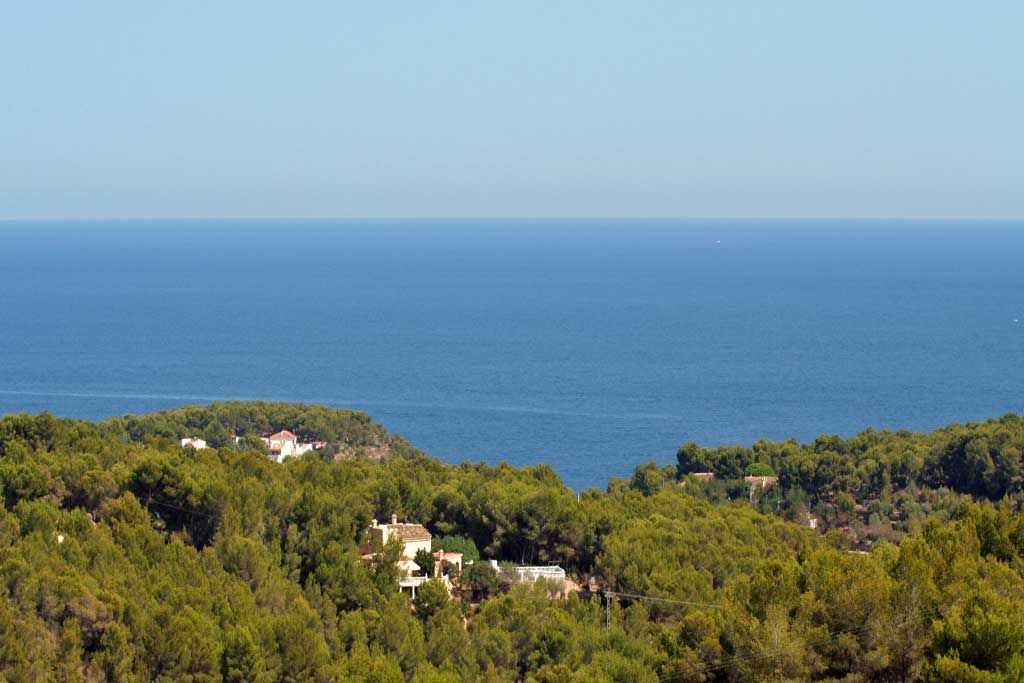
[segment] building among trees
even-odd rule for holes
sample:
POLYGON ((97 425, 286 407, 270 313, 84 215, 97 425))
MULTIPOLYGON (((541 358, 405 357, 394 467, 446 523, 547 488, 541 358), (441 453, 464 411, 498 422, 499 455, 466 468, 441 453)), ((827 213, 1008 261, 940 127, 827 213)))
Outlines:
POLYGON ((210 447, 204 439, 193 436, 191 437, 186 437, 181 439, 180 442, 181 447, 186 447, 196 449, 205 449, 210 447))
POLYGON ((267 445, 268 455, 278 462, 282 462, 286 457, 300 455, 314 449, 314 444, 310 443, 300 443, 296 434, 288 430, 283 430, 266 437, 260 439, 267 445))

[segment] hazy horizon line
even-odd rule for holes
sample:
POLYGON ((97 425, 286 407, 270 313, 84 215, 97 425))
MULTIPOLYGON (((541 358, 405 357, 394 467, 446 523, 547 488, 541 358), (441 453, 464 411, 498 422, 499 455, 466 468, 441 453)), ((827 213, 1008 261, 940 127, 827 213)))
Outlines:
POLYGON ((805 222, 820 221, 843 222, 865 221, 932 222, 976 222, 1007 223, 1024 222, 1024 217, 946 216, 890 216, 878 215, 850 216, 814 216, 674 215, 653 216, 637 215, 514 215, 446 215, 340 216, 192 216, 171 216, 27 217, 0 217, 0 224, 23 223, 171 222, 268 222, 291 221, 316 222, 380 222, 413 221, 431 222, 444 221, 611 221, 740 221, 773 222, 788 221, 805 222))

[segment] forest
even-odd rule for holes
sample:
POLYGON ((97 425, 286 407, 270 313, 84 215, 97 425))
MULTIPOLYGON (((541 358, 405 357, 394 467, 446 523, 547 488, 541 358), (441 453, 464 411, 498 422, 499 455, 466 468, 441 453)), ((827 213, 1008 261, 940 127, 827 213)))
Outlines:
POLYGON ((759 441, 751 447, 681 447, 675 465, 642 464, 632 476, 576 496, 550 467, 441 463, 357 412, 307 405, 229 402, 91 422, 38 414, 0 417, 0 674, 7 681, 353 681, 440 683, 464 681, 603 682, 705 681, 908 681, 997 683, 1024 680, 1024 516, 1021 511, 1024 419, 1016 415, 927 433, 867 431, 848 440, 826 435, 808 444, 759 441), (583 590, 554 595, 545 585, 496 581, 484 571, 465 571, 462 596, 450 599, 429 582, 415 599, 398 591, 393 561, 364 561, 359 552, 371 521, 394 515, 423 524, 449 547, 499 562, 562 566, 583 590), (260 449, 259 434, 284 429, 329 442, 327 448, 277 464, 260 449), (776 475, 778 484, 754 497, 741 478, 749 473, 776 475), (824 527, 813 531, 800 520, 811 509, 823 513, 824 527), (215 448, 180 448, 178 440, 197 434, 215 448), (865 528, 880 527, 868 539, 856 526, 858 513, 865 528), (714 472, 711 482, 695 482, 694 472, 714 472))
MULTIPOLYGON (((747 496, 749 487, 742 479, 747 475, 776 476, 779 484, 768 491, 754 493, 754 501, 762 511, 778 513, 795 522, 814 512, 826 527, 843 528, 851 539, 865 548, 880 537, 893 541, 921 528, 933 510, 951 505, 962 495, 996 502, 1008 497, 1019 499, 1024 491, 1023 418, 1012 414, 978 424, 951 425, 928 434, 868 430, 847 440, 835 435, 820 436, 811 443, 757 441, 751 448, 736 446, 705 448, 687 442, 678 450, 676 470, 667 473, 684 482, 695 472, 714 473, 714 480, 693 481, 697 494, 715 500, 747 496)), ((648 463, 643 469, 651 473, 658 466, 648 463)))

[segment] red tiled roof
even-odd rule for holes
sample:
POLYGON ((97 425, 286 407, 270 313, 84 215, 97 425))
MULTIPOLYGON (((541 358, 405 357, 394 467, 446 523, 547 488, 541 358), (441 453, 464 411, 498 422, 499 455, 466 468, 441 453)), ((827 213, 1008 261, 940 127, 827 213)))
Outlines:
POLYGON ((270 436, 269 439, 274 440, 296 440, 296 435, 288 430, 283 430, 270 436))
POLYGON ((456 560, 461 561, 463 554, 458 552, 450 551, 438 550, 433 552, 433 557, 438 561, 456 560))
POLYGON ((404 541, 420 541, 429 540, 433 537, 428 530, 420 524, 389 524, 388 527, 390 534, 399 538, 404 541))

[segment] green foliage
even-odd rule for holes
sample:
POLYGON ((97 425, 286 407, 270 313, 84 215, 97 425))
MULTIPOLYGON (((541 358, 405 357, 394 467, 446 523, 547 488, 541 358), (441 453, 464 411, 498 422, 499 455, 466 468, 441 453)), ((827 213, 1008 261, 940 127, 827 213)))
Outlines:
POLYGON ((425 576, 433 576, 435 571, 435 561, 432 552, 423 549, 419 549, 415 554, 413 560, 420 568, 421 574, 425 576))
POLYGON ((92 423, 43 415, 0 417, 0 669, 7 680, 120 681, 474 681, 839 680, 1016 681, 1024 679, 1024 544, 1020 458, 1024 423, 1018 416, 920 434, 868 432, 848 440, 826 435, 809 444, 757 442, 751 449, 681 447, 678 471, 647 462, 630 478, 575 496, 547 466, 442 465, 355 413, 314 406, 226 403, 92 423), (560 564, 581 585, 593 579, 599 591, 554 598, 548 585, 505 582, 486 559, 466 564, 461 599, 450 599, 441 581, 425 582, 412 605, 397 587, 401 543, 393 541, 368 558, 368 523, 394 513, 424 524, 434 533, 434 547, 507 563, 560 564), (302 458, 279 465, 260 453, 252 436, 284 427, 333 441, 340 459, 302 458), (879 539, 869 553, 848 552, 855 540, 835 530, 825 539, 802 525, 810 508, 837 525, 867 523, 879 539), (743 475, 773 471, 780 481, 750 501, 743 475), (176 439, 194 433, 223 446, 218 450, 180 449, 176 439), (714 471, 716 481, 678 486, 675 480, 695 471, 714 471), (896 517, 908 527, 895 543, 884 540, 884 527, 896 517), (624 594, 610 599, 608 627, 602 590, 624 594))
POLYGON ((501 589, 503 584, 496 569, 488 562, 483 561, 479 561, 465 567, 462 576, 462 581, 471 587, 485 597, 497 594, 501 589))
POLYGON ((630 488, 640 491, 644 496, 651 496, 658 492, 666 483, 668 479, 664 471, 655 462, 651 461, 640 465, 636 468, 633 476, 630 482, 630 488))
POLYGON ((859 499, 880 495, 887 489, 901 490, 909 486, 948 487, 956 491, 996 500, 1010 494, 1024 492, 1024 417, 1009 414, 1000 418, 978 423, 951 425, 928 434, 868 430, 845 441, 837 436, 822 436, 809 443, 759 441, 749 448, 734 446, 703 448, 691 442, 681 446, 677 453, 678 477, 700 471, 714 472, 719 479, 736 479, 748 474, 778 475, 783 489, 800 488, 815 502, 828 499, 837 491, 847 491, 859 499))
POLYGON ((771 465, 765 462, 752 462, 746 467, 745 474, 749 476, 775 476, 776 474, 771 465))
POLYGON ((242 627, 228 630, 225 634, 225 639, 222 666, 222 678, 225 683, 253 683, 268 680, 262 652, 248 628, 242 627))
POLYGON ((418 618, 425 622, 429 620, 446 606, 449 600, 448 592, 441 579, 432 579, 420 585, 413 603, 418 618))
POLYGON ((434 536, 432 539, 432 551, 443 550, 450 552, 455 552, 462 553, 464 563, 473 562, 480 559, 480 552, 473 540, 465 536, 459 535, 447 535, 445 536, 434 536))
MULTIPOLYGON (((213 403, 203 406, 189 406, 140 416, 130 415, 107 420, 97 426, 99 433, 133 441, 141 441, 158 437, 174 440, 199 434, 214 448, 232 445, 231 434, 241 437, 239 448, 266 450, 257 437, 285 429, 292 431, 302 440, 325 440, 334 452, 356 455, 413 457, 421 453, 399 437, 391 435, 361 412, 335 409, 317 405, 281 403, 231 401, 213 403)), ((34 443, 58 443, 51 434, 60 430, 51 423, 46 425, 12 428, 13 433, 34 443)), ((3 452, 4 433, 0 431, 0 453, 3 452)), ((82 422, 82 430, 97 428, 82 422)))

